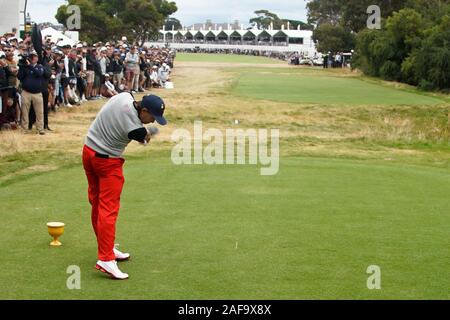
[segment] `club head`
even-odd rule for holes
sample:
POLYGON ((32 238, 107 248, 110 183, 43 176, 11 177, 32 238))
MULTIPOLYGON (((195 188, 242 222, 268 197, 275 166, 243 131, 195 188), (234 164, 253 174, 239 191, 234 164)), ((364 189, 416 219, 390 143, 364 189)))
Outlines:
POLYGON ((159 134, 159 129, 155 127, 150 127, 148 128, 147 129, 148 133, 152 136, 154 136, 158 134, 159 134))

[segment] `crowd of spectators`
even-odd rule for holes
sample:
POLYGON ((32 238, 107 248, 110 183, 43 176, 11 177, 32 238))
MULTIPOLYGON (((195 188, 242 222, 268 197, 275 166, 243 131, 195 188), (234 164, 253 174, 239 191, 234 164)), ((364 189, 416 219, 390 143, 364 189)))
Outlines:
POLYGON ((197 53, 221 54, 239 55, 256 56, 260 56, 274 59, 278 59, 283 61, 287 61, 291 53, 289 52, 281 52, 267 51, 255 49, 250 50, 246 49, 221 49, 199 48, 195 48, 193 49, 177 49, 178 52, 197 53))
POLYGON ((31 132, 34 123, 39 134, 44 135, 47 130, 51 131, 48 121, 49 112, 55 112, 60 108, 72 108, 80 105, 87 101, 108 98, 125 91, 133 93, 146 91, 152 88, 163 88, 169 85, 171 70, 174 66, 176 52, 166 48, 140 47, 129 43, 124 36, 121 41, 104 43, 100 42, 92 45, 81 42, 72 46, 67 44, 63 45, 53 43, 50 38, 43 39, 43 49, 41 53, 36 52, 33 46, 31 36, 27 35, 25 39, 18 39, 12 33, 0 37, 0 129, 17 129, 21 127, 25 132, 31 132))
POLYGON ((348 53, 338 52, 334 54, 330 52, 327 52, 329 53, 323 55, 323 67, 326 68, 339 68, 348 67, 351 62, 352 54, 348 53))

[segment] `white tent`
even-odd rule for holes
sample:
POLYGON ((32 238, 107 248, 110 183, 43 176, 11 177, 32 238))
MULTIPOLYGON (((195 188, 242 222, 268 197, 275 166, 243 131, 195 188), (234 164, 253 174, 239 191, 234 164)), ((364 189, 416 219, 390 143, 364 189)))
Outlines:
POLYGON ((61 32, 53 28, 49 27, 42 30, 41 31, 42 37, 45 39, 46 36, 51 38, 51 41, 58 45, 59 46, 68 45, 72 46, 76 44, 76 41, 73 40, 65 35, 61 32))

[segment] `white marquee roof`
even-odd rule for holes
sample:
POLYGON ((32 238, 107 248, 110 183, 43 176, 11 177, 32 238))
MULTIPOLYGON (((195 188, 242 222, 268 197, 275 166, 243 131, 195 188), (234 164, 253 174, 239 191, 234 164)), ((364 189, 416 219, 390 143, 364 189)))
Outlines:
POLYGON ((77 42, 73 40, 65 35, 61 32, 53 28, 49 27, 42 30, 41 29, 41 34, 43 38, 47 36, 51 37, 51 41, 58 44, 59 45, 64 45, 68 44, 72 46, 77 42), (62 39, 61 42, 57 40, 62 39))
POLYGON ((266 32, 271 36, 279 35, 280 36, 285 36, 291 38, 308 38, 312 37, 312 31, 306 30, 264 30, 256 29, 224 30, 206 30, 200 29, 202 30, 174 30, 176 31, 168 30, 160 30, 160 34, 170 34, 174 35, 180 33, 183 37, 188 33, 192 34, 193 36, 199 33, 205 36, 210 33, 216 36, 223 32, 228 36, 232 35, 234 33, 238 33, 241 37, 249 33, 253 34, 256 37, 265 32, 266 32))

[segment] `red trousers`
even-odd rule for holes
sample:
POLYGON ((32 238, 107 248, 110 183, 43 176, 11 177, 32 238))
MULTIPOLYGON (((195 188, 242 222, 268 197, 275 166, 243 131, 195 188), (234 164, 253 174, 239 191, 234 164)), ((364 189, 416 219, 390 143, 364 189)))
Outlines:
POLYGON ((120 207, 120 198, 124 183, 123 170, 124 159, 118 158, 109 158, 107 159, 96 156, 96 151, 84 145, 83 154, 83 164, 87 178, 89 187, 88 189, 89 201, 92 207, 91 217, 93 228, 97 238, 98 248, 98 259, 102 261, 111 261, 116 259, 113 251, 115 239, 116 223, 120 207))

